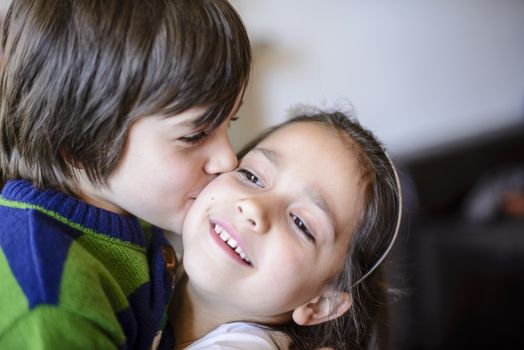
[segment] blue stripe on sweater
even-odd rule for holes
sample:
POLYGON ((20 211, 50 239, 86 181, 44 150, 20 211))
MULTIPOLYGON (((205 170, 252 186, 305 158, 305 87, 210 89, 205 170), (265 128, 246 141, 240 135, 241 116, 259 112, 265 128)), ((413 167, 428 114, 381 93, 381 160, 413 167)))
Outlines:
POLYGON ((4 217, 0 224, 0 245, 3 250, 13 274, 28 300, 30 310, 39 304, 48 304, 57 305, 59 301, 59 295, 63 270, 71 244, 81 233, 36 210, 27 209, 23 210, 14 208, 4 208, 4 217), (20 235, 20 232, 28 232, 28 235, 20 235), (62 235, 57 235, 56 232, 66 232, 62 235), (28 227, 19 227, 22 223, 28 227), (25 215, 25 220, 21 217, 25 215))
MULTIPOLYGON (((169 271, 165 268, 165 264, 161 250, 161 246, 168 244, 160 229, 153 227, 149 250, 152 254, 148 256, 151 280, 143 284, 132 292, 128 298, 131 307, 117 314, 119 321, 123 328, 126 334, 132 334, 135 336, 126 338, 126 349, 134 348, 141 349, 146 349, 152 344, 153 338, 158 330, 166 325, 158 323, 166 314, 171 296, 173 284, 173 279, 169 271)), ((163 344, 162 350, 168 346, 171 350, 175 344, 165 340, 163 344)), ((174 337, 171 336, 170 340, 173 341, 174 337)))

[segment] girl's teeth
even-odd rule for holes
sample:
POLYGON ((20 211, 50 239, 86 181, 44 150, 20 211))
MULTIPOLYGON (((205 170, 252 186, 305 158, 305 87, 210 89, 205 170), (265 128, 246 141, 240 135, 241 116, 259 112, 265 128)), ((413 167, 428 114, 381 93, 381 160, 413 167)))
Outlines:
POLYGON ((237 253, 242 259, 248 263, 251 263, 250 259, 247 256, 243 251, 239 245, 238 247, 238 242, 230 236, 230 234, 225 231, 221 226, 215 224, 214 229, 221 239, 223 241, 237 253))
POLYGON ((228 232, 222 231, 220 234, 220 238, 225 242, 232 237, 227 233, 228 232))
POLYGON ((230 247, 234 249, 235 248, 239 245, 238 244, 233 238, 230 238, 227 242, 227 243, 230 247))

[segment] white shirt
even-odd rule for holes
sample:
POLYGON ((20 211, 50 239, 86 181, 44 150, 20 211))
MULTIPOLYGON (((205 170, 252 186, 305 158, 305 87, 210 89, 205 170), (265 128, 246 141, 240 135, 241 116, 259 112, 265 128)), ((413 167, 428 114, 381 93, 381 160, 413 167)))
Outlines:
POLYGON ((288 341, 286 336, 282 333, 266 329, 244 322, 235 322, 221 325, 200 339, 185 348, 185 350, 202 350, 206 349, 219 350, 239 350, 243 349, 256 350, 283 350, 288 349, 288 341))

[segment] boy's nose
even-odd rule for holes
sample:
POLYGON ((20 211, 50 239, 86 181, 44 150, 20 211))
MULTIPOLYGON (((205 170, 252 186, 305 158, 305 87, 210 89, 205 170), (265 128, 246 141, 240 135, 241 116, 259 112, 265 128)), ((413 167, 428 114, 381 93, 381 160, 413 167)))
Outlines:
POLYGON ((238 162, 235 152, 233 150, 229 141, 226 136, 226 140, 218 140, 210 149, 210 154, 208 160, 205 165, 205 172, 209 174, 218 174, 231 171, 237 166, 238 162))
POLYGON ((269 230, 270 226, 270 222, 267 211, 264 208, 262 204, 254 199, 243 199, 236 202, 236 210, 239 215, 241 219, 241 224, 248 229, 258 233, 265 233, 269 230))

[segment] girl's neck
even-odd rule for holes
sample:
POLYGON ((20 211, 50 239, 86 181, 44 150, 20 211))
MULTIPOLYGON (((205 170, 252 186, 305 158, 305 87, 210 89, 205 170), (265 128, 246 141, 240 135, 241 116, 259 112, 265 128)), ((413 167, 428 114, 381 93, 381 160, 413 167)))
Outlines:
POLYGON ((170 308, 169 317, 173 327, 176 341, 175 350, 183 349, 188 346, 193 342, 204 336, 223 323, 230 322, 224 315, 224 310, 216 310, 217 303, 207 303, 189 286, 187 275, 183 275, 177 285, 174 294, 173 301, 170 308))
MULTIPOLYGON (((212 297, 200 295, 191 285, 185 272, 178 281, 174 292, 173 301, 170 306, 169 315, 169 319, 174 331, 176 343, 174 350, 180 350, 185 348, 195 341, 209 333, 220 325, 225 323, 245 320, 245 315, 241 316, 238 312, 233 311, 220 301, 212 297)), ((269 320, 260 322, 264 324, 276 323, 281 324, 288 322, 291 318, 291 313, 289 312, 269 320)), ((280 340, 285 342, 284 337, 280 340)))

